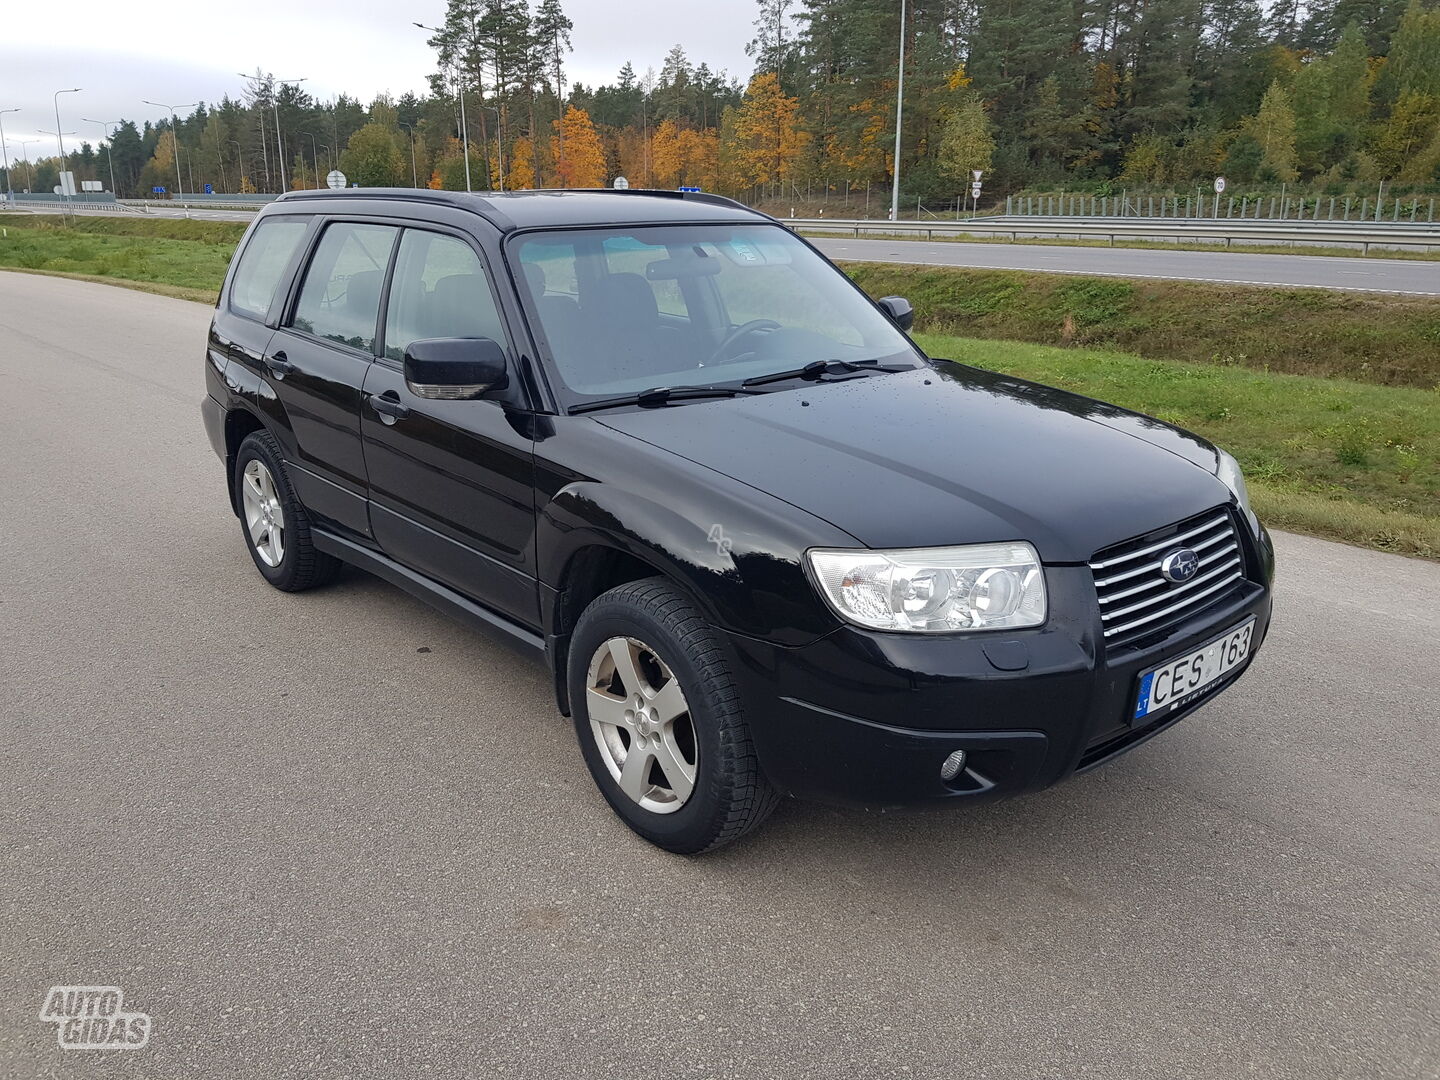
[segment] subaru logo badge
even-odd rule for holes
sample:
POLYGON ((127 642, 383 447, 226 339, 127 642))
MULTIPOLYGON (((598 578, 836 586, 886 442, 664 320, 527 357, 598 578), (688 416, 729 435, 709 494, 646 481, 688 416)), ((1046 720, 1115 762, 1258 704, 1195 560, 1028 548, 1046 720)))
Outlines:
POLYGON ((1167 580, 1174 583, 1183 583, 1194 577, 1199 568, 1199 557, 1193 549, 1181 548, 1166 555, 1160 565, 1161 574, 1167 580))

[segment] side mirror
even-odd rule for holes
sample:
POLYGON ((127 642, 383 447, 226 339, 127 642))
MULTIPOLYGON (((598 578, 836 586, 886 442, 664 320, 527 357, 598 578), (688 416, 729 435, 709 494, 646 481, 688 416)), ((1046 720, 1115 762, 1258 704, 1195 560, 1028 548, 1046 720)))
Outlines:
POLYGON ((880 299, 877 303, 883 312, 903 331, 908 331, 913 327, 914 317, 914 311, 912 305, 906 298, 898 296, 889 296, 880 299))
POLYGON ((488 392, 503 389, 509 384, 505 351, 500 344, 490 338, 430 338, 411 342, 404 356, 404 375, 407 386, 418 397, 435 400, 464 400, 477 398, 488 392))

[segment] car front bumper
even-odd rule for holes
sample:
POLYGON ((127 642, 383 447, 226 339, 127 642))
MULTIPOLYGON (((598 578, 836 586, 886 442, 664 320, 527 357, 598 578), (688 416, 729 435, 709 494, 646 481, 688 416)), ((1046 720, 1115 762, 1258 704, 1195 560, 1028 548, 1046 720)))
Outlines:
POLYGON ((939 801, 977 801, 1043 788, 1129 750, 1183 719, 1234 683, 1255 659, 1270 625, 1273 554, 1264 530, 1251 541, 1251 578, 1223 600, 1138 647, 1104 645, 1090 573, 1087 567, 1046 567, 1052 618, 1034 631, 967 635, 876 634, 848 625, 802 648, 784 648, 735 634, 730 639, 761 765, 772 783, 788 794, 828 802, 880 807, 939 801), (1182 706, 1137 723, 1132 719, 1140 674, 1194 650, 1253 617, 1257 623, 1249 659, 1182 706), (940 765, 955 749, 966 751, 966 768, 949 782, 941 778, 940 765))

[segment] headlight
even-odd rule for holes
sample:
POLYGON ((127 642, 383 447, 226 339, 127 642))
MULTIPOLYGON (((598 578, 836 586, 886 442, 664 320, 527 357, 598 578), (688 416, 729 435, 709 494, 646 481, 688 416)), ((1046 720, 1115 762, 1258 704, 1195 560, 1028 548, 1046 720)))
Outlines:
POLYGON ((1219 449, 1216 475, 1235 495, 1241 508, 1248 516, 1251 512, 1248 492, 1241 469, 1236 459, 1226 451, 1219 449))
POLYGON ((919 632, 945 632, 1041 626, 1047 616, 1044 577, 1035 549, 1026 542, 1011 542, 968 546, 889 551, 812 549, 807 554, 823 595, 841 618, 872 629, 919 632))

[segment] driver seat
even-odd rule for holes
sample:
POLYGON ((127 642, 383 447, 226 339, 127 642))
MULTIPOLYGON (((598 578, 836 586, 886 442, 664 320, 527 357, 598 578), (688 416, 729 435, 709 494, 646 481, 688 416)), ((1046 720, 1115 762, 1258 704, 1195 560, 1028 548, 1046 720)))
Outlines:
POLYGON ((680 360, 677 351, 681 344, 675 335, 667 334, 661 320, 654 292, 648 281, 638 273, 615 273, 607 276, 584 305, 587 318, 595 329, 597 344, 618 378, 627 379, 673 371, 680 360))

